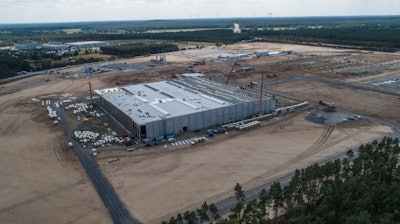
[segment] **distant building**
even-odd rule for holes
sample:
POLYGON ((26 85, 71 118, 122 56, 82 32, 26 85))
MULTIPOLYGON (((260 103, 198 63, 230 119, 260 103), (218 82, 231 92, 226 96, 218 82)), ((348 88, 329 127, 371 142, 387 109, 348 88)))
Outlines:
POLYGON ((75 42, 65 43, 65 45, 69 45, 70 47, 74 47, 78 49, 82 49, 97 48, 110 46, 108 42, 98 41, 83 41, 81 42, 75 42))
POLYGON ((8 51, 12 49, 14 47, 10 46, 6 46, 8 47, 0 47, 0 50, 3 51, 8 51))
POLYGON ((240 53, 242 54, 236 54, 232 56, 229 56, 228 59, 231 60, 240 60, 249 56, 249 55, 245 53, 240 53))
POLYGON ((35 42, 29 43, 20 43, 14 44, 14 49, 17 50, 23 51, 28 50, 34 50, 57 51, 64 51, 68 50, 73 51, 81 49, 90 49, 104 47, 109 46, 109 42, 97 41, 85 41, 81 42, 77 42, 63 43, 65 44, 59 43, 50 43, 40 44, 35 42))
POLYGON ((14 44, 14 48, 17 50, 33 50, 37 47, 41 46, 41 44, 34 42, 30 42, 32 43, 20 43, 14 44))
POLYGON ((234 23, 234 28, 233 32, 236 33, 241 33, 240 25, 236 23, 234 23))
POLYGON ((271 54, 267 51, 255 51, 256 57, 263 57, 268 56, 271 54))
POLYGON ((64 44, 44 44, 39 47, 43 50, 53 51, 64 50, 68 50, 70 47, 70 45, 64 44))

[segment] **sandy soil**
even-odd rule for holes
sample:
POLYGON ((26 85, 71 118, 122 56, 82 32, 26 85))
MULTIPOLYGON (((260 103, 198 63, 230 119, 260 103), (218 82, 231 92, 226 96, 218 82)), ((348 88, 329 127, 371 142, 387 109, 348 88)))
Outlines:
MULTIPOLYGON (((258 129, 242 133, 232 132, 228 135, 218 136, 208 142, 184 148, 166 150, 155 148, 143 152, 103 151, 98 158, 101 166, 133 215, 146 223, 156 223, 180 212, 198 207, 203 201, 214 202, 233 194, 232 188, 238 182, 248 189, 287 173, 376 138, 389 134, 390 128, 368 121, 347 122, 334 127, 323 126, 303 120, 307 113, 303 113, 282 117, 279 121, 273 120, 267 121, 258 129), (119 156, 121 161, 109 164, 106 159, 119 156)), ((36 76, 0 86, 0 135, 0 178, 0 220, 5 223, 112 223, 111 218, 73 152, 66 147, 67 141, 60 127, 51 125, 45 108, 38 102, 30 101, 34 97, 40 100, 55 99, 62 93, 70 93, 75 96, 88 95, 88 79, 62 78, 62 72, 82 71, 83 66, 60 70, 58 74, 36 76)), ((349 55, 344 59, 342 50, 325 48, 284 44, 258 43, 232 45, 218 49, 207 49, 203 51, 177 52, 166 55, 169 64, 158 70, 142 71, 129 70, 123 72, 116 70, 94 76, 90 80, 94 89, 115 86, 118 81, 121 85, 169 79, 175 74, 186 72, 187 61, 206 58, 208 64, 194 68, 215 74, 229 75, 233 62, 208 63, 218 55, 230 55, 235 51, 247 50, 290 51, 302 52, 307 56, 274 57, 246 60, 242 62, 243 66, 256 66, 346 82, 359 85, 371 80, 390 77, 397 74, 393 70, 400 56, 395 54, 361 54, 349 55), (348 76, 343 73, 373 63, 388 63, 391 68, 357 76, 348 76), (336 52, 327 60, 322 52, 336 52)), ((286 75, 271 76, 265 82, 279 82, 271 88, 316 101, 322 99, 334 102, 342 109, 366 116, 400 122, 399 103, 398 97, 339 87, 317 82, 291 80, 286 75)), ((260 82, 260 72, 239 73, 235 74, 239 80, 260 82)), ((119 63, 148 62, 156 56, 117 61, 119 63)))
POLYGON ((47 117, 47 110, 41 106, 41 102, 34 102, 29 99, 34 97, 41 99, 54 99, 58 91, 65 90, 70 81, 57 82, 53 81, 45 82, 43 77, 38 76, 3 85, 0 90, 0 102, 1 106, 0 119, 1 124, 0 133, 0 179, 0 219, 2 223, 113 223, 107 210, 72 150, 67 147, 67 140, 62 129, 58 126, 53 127, 47 117))
POLYGON ((335 127, 322 126, 303 120, 307 113, 304 112, 296 116, 282 117, 280 122, 269 121, 261 128, 242 134, 231 132, 232 137, 222 136, 217 136, 203 145, 189 146, 180 150, 163 150, 159 153, 144 154, 134 152, 130 154, 118 152, 105 154, 98 158, 102 169, 111 180, 124 201, 135 216, 145 223, 158 223, 177 213, 198 208, 205 200, 209 203, 216 202, 234 194, 233 187, 236 183, 240 183, 246 190, 260 185, 268 180, 272 180, 287 173, 325 159, 359 145, 381 137, 391 133, 391 128, 365 121, 360 121, 335 127), (107 163, 107 158, 116 157, 121 157, 120 161, 111 164, 107 163))
POLYGON ((289 83, 277 84, 272 87, 274 90, 291 93, 306 99, 317 101, 322 100, 335 103, 337 107, 367 116, 384 119, 390 121, 394 121, 400 123, 400 109, 399 105, 400 101, 399 97, 379 93, 360 90, 356 90, 313 81, 294 81, 289 83))
POLYGON ((250 43, 242 44, 244 43, 229 45, 222 48, 224 48, 232 50, 236 50, 257 51, 255 50, 262 51, 268 51, 273 52, 288 51, 309 52, 342 52, 343 50, 331 48, 312 46, 301 45, 287 44, 271 43, 267 43, 253 42, 255 43, 250 43))

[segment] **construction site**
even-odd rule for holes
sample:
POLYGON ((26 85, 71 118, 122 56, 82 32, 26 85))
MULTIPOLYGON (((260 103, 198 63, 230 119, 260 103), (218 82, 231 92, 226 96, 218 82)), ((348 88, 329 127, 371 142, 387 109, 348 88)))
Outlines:
POLYGON ((255 42, 180 51, 165 54, 95 63, 88 70, 88 65, 69 67, 0 85, 1 123, 0 165, 2 181, 0 193, 0 219, 7 223, 112 223, 118 220, 141 223, 160 223, 181 212, 198 208, 205 202, 216 204, 234 195, 233 186, 239 182, 247 192, 312 164, 326 161, 361 145, 388 136, 399 137, 400 107, 400 54, 297 45, 255 42), (131 218, 124 218, 127 213, 131 218))

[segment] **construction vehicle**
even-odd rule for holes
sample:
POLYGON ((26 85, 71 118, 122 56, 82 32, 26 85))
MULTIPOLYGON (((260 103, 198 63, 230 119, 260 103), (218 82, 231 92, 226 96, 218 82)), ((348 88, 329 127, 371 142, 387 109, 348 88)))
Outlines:
POLYGON ((328 102, 324 101, 319 101, 319 104, 322 105, 327 106, 331 108, 336 108, 336 107, 335 103, 328 102))

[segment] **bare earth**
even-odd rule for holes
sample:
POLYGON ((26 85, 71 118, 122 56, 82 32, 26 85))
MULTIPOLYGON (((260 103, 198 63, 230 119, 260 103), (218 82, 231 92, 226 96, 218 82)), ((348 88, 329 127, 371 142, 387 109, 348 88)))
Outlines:
POLYGON ((296 169, 304 167, 325 159, 363 143, 371 141, 391 133, 391 128, 365 121, 349 126, 342 126, 332 127, 315 124, 304 120, 305 112, 291 118, 284 118, 279 122, 268 122, 260 128, 242 135, 235 135, 235 137, 222 139, 218 136, 203 145, 189 146, 180 150, 168 149, 158 155, 143 153, 133 153, 123 157, 126 153, 115 152, 103 155, 99 161, 103 169, 132 213, 144 223, 159 223, 180 212, 197 208, 205 201, 211 204, 234 194, 233 187, 236 183, 241 183, 245 189, 250 189, 268 181, 275 179, 296 169), (117 156, 122 159, 117 163, 107 164, 107 159, 117 156))
POLYGON ((52 94, 64 89, 68 81, 46 83, 43 77, 34 77, 1 86, 1 91, 16 91, 16 92, 0 96, 0 120, 1 124, 0 133, 0 180, 0 217, 1 223, 99 223, 112 223, 111 218, 73 151, 66 146, 68 142, 61 128, 50 126, 50 122, 47 118, 47 111, 39 102, 33 103, 30 98, 44 96, 43 99, 53 98, 52 94))
MULTIPOLYGON (((293 80, 287 75, 271 76, 265 82, 277 82, 268 88, 302 97, 313 101, 324 100, 337 103, 338 108, 373 118, 341 123, 332 127, 309 122, 304 119, 308 114, 306 110, 264 122, 260 128, 244 132, 231 131, 228 135, 220 135, 198 145, 179 148, 170 147, 166 150, 159 147, 129 153, 124 150, 109 150, 101 152, 98 158, 99 164, 132 214, 144 223, 158 223, 178 213, 197 208, 205 201, 209 203, 216 202, 233 194, 233 186, 239 182, 246 190, 303 167, 325 159, 359 145, 392 133, 391 128, 373 120, 378 119, 400 122, 399 97, 362 90, 356 90, 316 81, 305 81, 293 80), (108 158, 119 157, 119 162, 107 163, 108 158)), ((67 140, 60 126, 54 126, 47 118, 47 112, 40 102, 32 102, 34 97, 40 100, 54 100, 64 93, 70 93, 75 96, 88 95, 88 83, 86 79, 63 78, 62 73, 83 70, 82 66, 68 69, 53 75, 40 75, 0 86, 0 179, 0 219, 2 223, 112 223, 110 216, 74 153, 67 145, 67 140)), ((256 50, 279 51, 295 51, 305 55, 286 57, 269 57, 257 59, 247 59, 240 62, 243 66, 253 66, 273 69, 359 85, 365 85, 376 80, 398 76, 396 66, 400 58, 398 54, 369 53, 349 54, 344 50, 284 44, 252 43, 195 51, 175 52, 167 55, 168 65, 155 70, 112 71, 91 77, 92 86, 96 89, 124 84, 171 79, 172 75, 187 72, 185 68, 190 60, 205 59, 207 64, 195 68, 201 71, 228 76, 234 62, 208 63, 218 55, 230 55, 236 50, 252 52, 256 50), (358 71, 371 63, 382 64, 386 69, 358 74, 358 71)), ((243 81, 260 81, 260 71, 247 72, 235 72, 236 78, 243 81)), ((117 61, 123 63, 148 62, 156 56, 117 61)))

